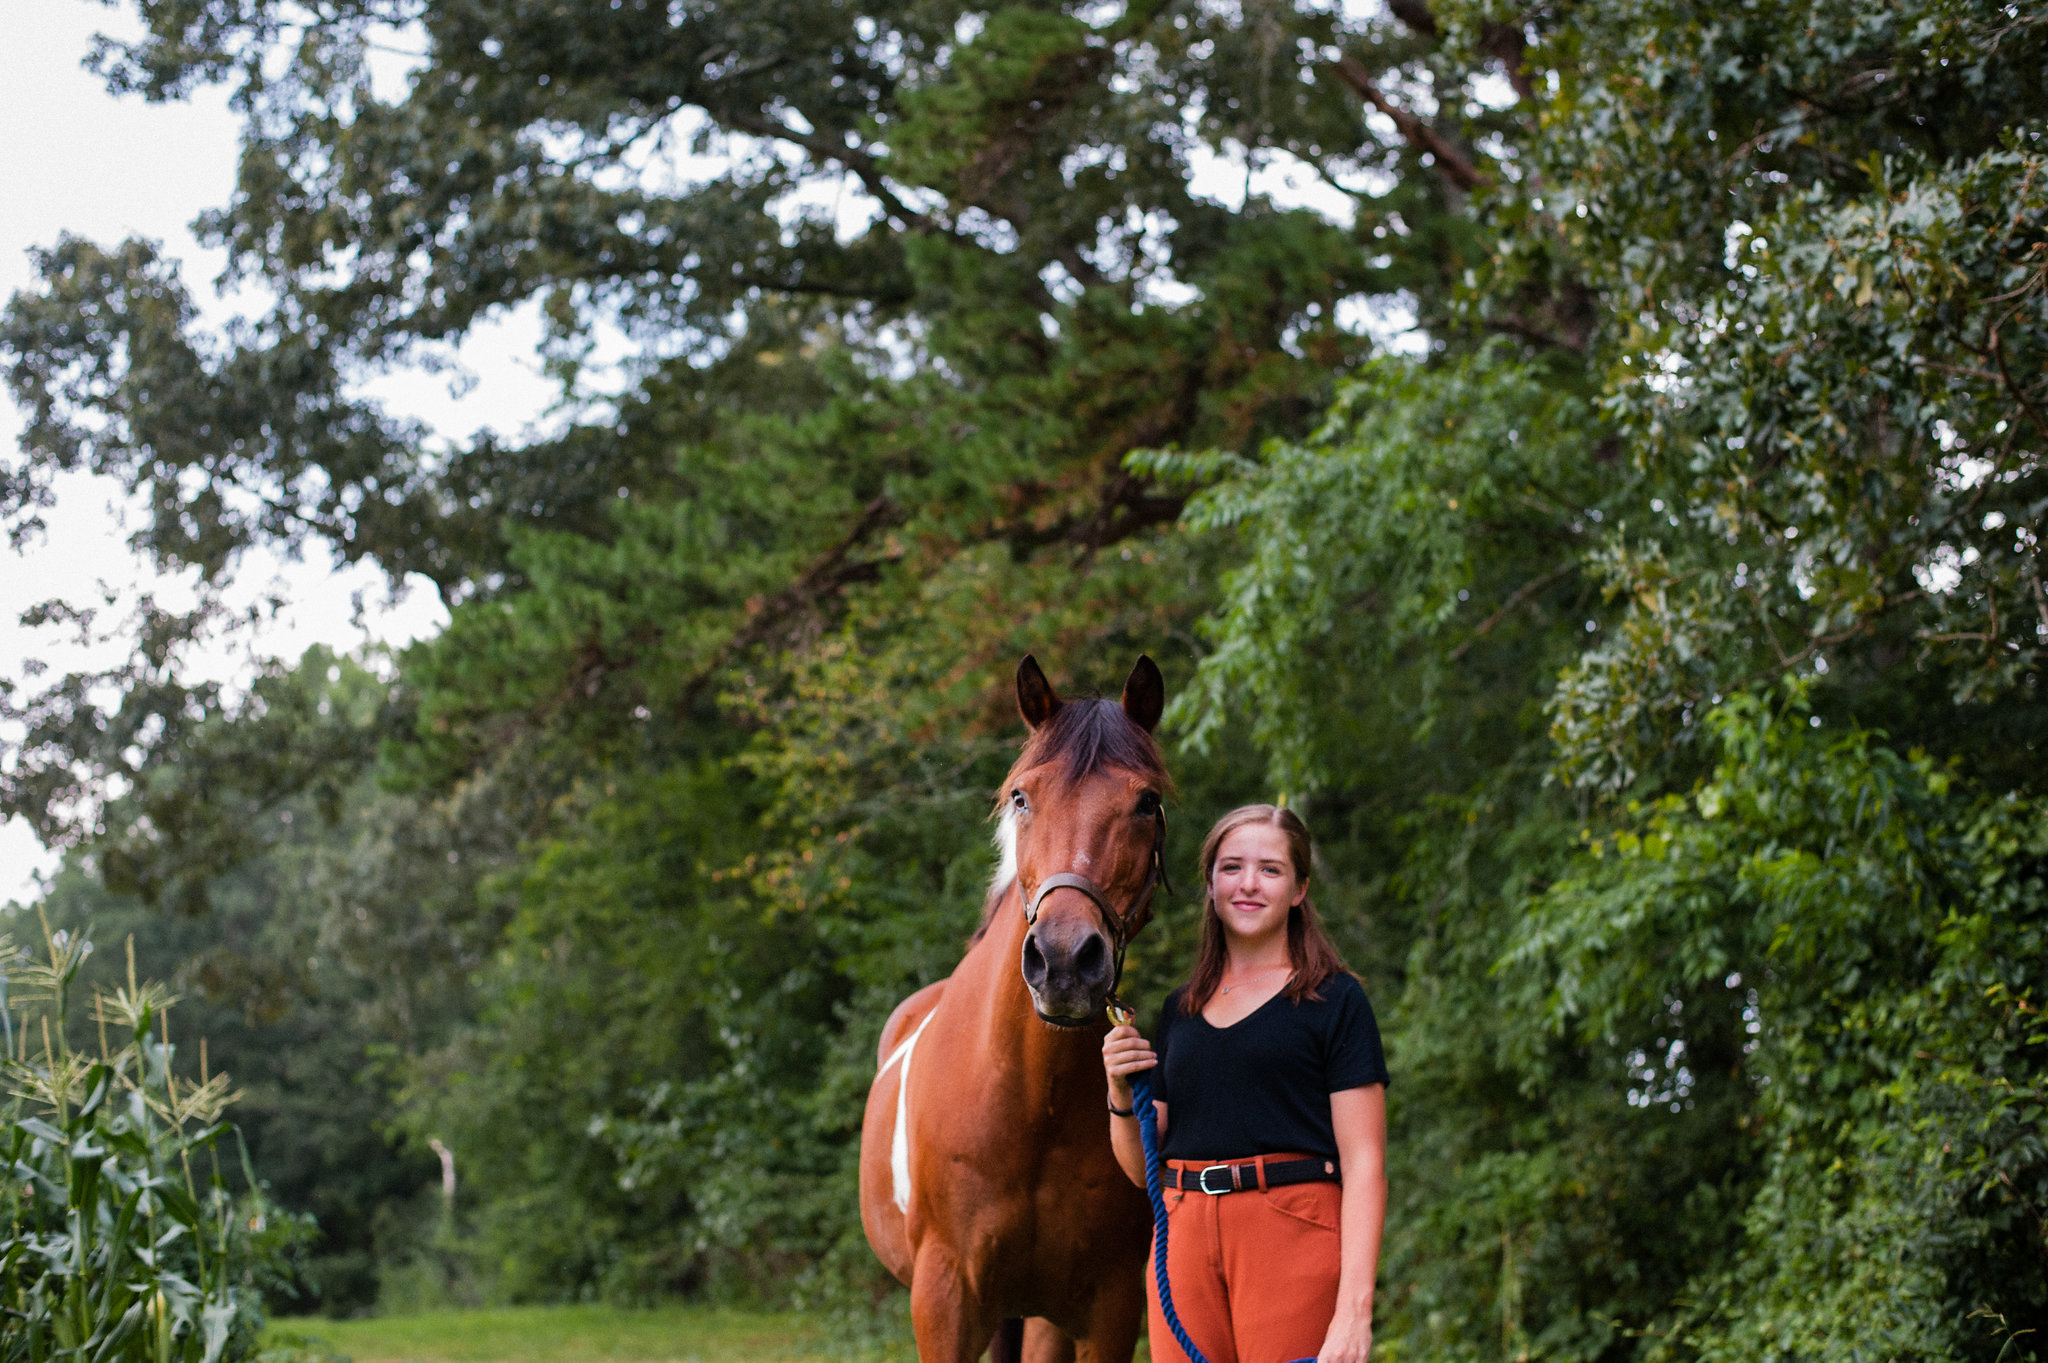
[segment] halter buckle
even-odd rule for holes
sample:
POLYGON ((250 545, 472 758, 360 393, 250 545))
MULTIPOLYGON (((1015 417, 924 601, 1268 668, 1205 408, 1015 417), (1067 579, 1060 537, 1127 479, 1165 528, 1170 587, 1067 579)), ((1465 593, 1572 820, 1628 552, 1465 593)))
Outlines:
POLYGON ((1200 1191, 1211 1196, 1215 1196, 1237 1191, 1233 1166, 1225 1163, 1208 1166, 1199 1171, 1197 1179, 1197 1186, 1200 1191), (1225 1186, 1218 1188, 1209 1187, 1209 1174, 1220 1172, 1225 1176, 1225 1186))

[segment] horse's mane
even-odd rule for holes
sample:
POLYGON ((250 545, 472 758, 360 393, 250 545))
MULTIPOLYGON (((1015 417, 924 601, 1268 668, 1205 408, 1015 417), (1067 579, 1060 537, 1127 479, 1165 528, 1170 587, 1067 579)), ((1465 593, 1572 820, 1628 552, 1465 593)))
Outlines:
POLYGON ((1171 793, 1172 782, 1153 736, 1128 717, 1118 700, 1084 699, 1064 702, 1051 718, 1032 732, 997 793, 995 811, 1000 821, 995 839, 1004 854, 989 888, 980 923, 970 941, 970 946, 984 936, 1015 875, 1014 854, 1014 814, 1005 798, 1019 773, 1042 766, 1057 765, 1059 778, 1069 786, 1105 768, 1132 772, 1155 785, 1163 797, 1171 793))

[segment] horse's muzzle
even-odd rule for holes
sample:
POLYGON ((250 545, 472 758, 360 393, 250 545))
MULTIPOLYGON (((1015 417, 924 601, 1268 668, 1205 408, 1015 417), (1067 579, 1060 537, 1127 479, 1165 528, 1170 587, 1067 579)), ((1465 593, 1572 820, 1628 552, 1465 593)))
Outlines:
POLYGON ((1021 972, 1033 999, 1034 1010, 1042 1020, 1055 1026, 1076 1027, 1086 1026, 1100 1016, 1115 982, 1115 970, 1110 945, 1102 933, 1084 920, 1066 923, 1044 918, 1026 935, 1022 951, 1021 972))

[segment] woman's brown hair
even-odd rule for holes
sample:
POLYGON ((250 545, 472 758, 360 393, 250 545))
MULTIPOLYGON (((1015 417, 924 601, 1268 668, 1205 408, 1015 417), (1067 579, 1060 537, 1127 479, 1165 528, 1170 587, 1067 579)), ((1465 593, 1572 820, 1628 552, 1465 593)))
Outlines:
MULTIPOLYGON (((1304 822, 1292 810, 1269 804, 1252 804, 1231 811, 1218 820, 1206 837, 1199 856, 1205 895, 1202 936, 1195 966, 1181 1002, 1186 1015, 1198 1015, 1220 986, 1227 960, 1227 943, 1214 898, 1213 873, 1222 841, 1234 830, 1253 823, 1278 828, 1287 838, 1293 870, 1303 888, 1309 885, 1313 843, 1304 822)), ((1314 907, 1312 895, 1305 893, 1300 903, 1291 909, 1286 930, 1292 972, 1283 991, 1293 1003, 1321 999, 1320 987, 1337 973, 1351 973, 1327 934, 1314 907)))

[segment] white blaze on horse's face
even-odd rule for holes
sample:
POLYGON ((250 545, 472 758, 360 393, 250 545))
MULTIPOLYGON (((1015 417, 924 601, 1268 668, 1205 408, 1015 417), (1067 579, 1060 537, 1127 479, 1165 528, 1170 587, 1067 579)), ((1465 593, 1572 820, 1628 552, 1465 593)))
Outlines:
POLYGON ((1015 881, 1017 874, 1017 825, 1020 811, 1012 804, 1006 803, 993 839, 999 854, 998 863, 990 885, 990 896, 1000 895, 1015 881))

